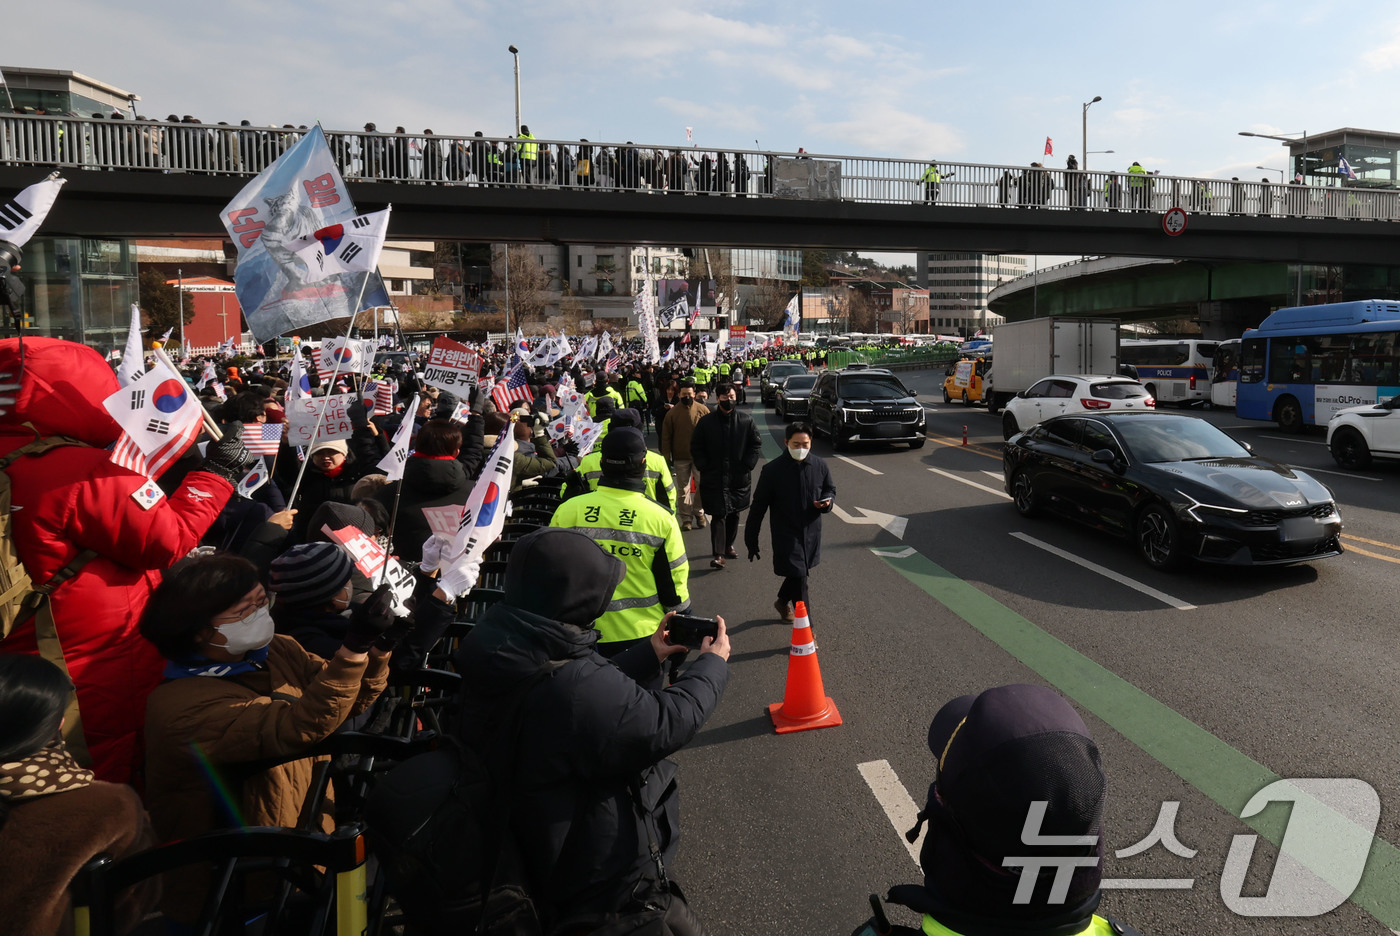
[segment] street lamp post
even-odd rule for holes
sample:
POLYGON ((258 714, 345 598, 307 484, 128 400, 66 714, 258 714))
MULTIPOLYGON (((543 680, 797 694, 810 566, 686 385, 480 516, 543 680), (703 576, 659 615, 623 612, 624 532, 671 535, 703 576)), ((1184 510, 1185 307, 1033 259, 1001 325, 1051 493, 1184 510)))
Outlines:
POLYGON ((515 109, 515 136, 519 136, 522 123, 521 116, 521 93, 519 49, 513 45, 508 46, 508 50, 514 57, 515 109))
POLYGON ((1272 172, 1276 171, 1280 173, 1280 185, 1284 184, 1285 170, 1281 169, 1261 166, 1255 166, 1256 169, 1272 172))
MULTIPOLYGON (((1240 136, 1271 139, 1289 143, 1300 142, 1302 149, 1301 157, 1303 182, 1306 185, 1307 165, 1307 148, 1308 134, 1306 130, 1301 132, 1295 132, 1279 135, 1257 133, 1244 131, 1238 132, 1240 136)), ((1258 166, 1255 168, 1267 169, 1267 167, 1258 166)), ((1270 169, 1267 171, 1279 171, 1270 169)))
POLYGON ((1087 172, 1088 168, 1087 133, 1087 111, 1092 104, 1102 101, 1101 96, 1095 96, 1091 101, 1087 102, 1082 105, 1082 143, 1081 152, 1085 155, 1080 169, 1087 172))

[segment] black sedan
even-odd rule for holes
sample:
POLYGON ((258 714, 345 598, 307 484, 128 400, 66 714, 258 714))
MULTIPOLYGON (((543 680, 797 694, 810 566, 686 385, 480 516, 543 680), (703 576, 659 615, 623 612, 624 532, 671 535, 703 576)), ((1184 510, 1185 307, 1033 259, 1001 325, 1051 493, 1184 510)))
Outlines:
POLYGON ((760 391, 761 403, 766 406, 775 404, 778 389, 784 379, 793 375, 809 373, 807 369, 803 364, 792 361, 776 361, 770 363, 763 369, 760 380, 760 391))
POLYGON ((782 382, 776 394, 776 413, 785 423, 796 418, 808 417, 810 398, 818 376, 809 374, 798 374, 785 378, 782 382))
POLYGON ((1189 558, 1207 562, 1240 565, 1292 564, 1341 554, 1342 521, 1329 489, 1302 471, 1262 457, 1202 419, 1176 414, 1123 412, 1051 418, 1008 440, 1004 450, 1004 484, 1018 511, 1029 518, 1045 508, 1131 540, 1151 567, 1170 570, 1189 558))

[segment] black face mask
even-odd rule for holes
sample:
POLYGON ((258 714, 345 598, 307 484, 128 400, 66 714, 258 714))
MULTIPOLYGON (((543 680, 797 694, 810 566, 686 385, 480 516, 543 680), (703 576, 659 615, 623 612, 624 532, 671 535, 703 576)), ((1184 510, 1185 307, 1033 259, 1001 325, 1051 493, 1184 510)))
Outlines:
POLYGON ((720 409, 725 412, 729 412, 733 410, 735 406, 735 401, 729 400, 722 400, 717 403, 720 409))
POLYGON ((691 397, 680 397, 679 400, 680 404, 687 407, 693 404, 695 398, 691 397))

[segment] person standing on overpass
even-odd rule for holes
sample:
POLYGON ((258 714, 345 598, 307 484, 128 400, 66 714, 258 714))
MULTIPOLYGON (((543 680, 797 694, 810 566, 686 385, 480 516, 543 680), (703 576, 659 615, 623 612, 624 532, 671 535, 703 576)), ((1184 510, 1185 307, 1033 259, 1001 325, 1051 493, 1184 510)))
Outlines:
POLYGON ((1148 207, 1148 195, 1150 191, 1150 182, 1147 171, 1140 163, 1134 161, 1128 169, 1131 204, 1133 208, 1142 209, 1148 207))

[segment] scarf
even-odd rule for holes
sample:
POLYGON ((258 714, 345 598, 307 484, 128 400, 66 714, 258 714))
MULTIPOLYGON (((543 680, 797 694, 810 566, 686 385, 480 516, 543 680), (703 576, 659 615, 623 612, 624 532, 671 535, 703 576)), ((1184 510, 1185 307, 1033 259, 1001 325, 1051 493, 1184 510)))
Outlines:
POLYGON ((263 670, 269 654, 269 648, 265 646, 248 652, 242 660, 231 662, 216 662, 198 657, 194 658, 188 663, 182 663, 172 660, 167 662, 163 675, 164 679, 174 679, 203 676, 222 677, 238 675, 263 670))
POLYGON ((0 764, 0 800, 19 800, 74 790, 91 784, 95 779, 92 771, 82 768, 68 751, 59 737, 55 737, 45 747, 23 759, 0 764))

